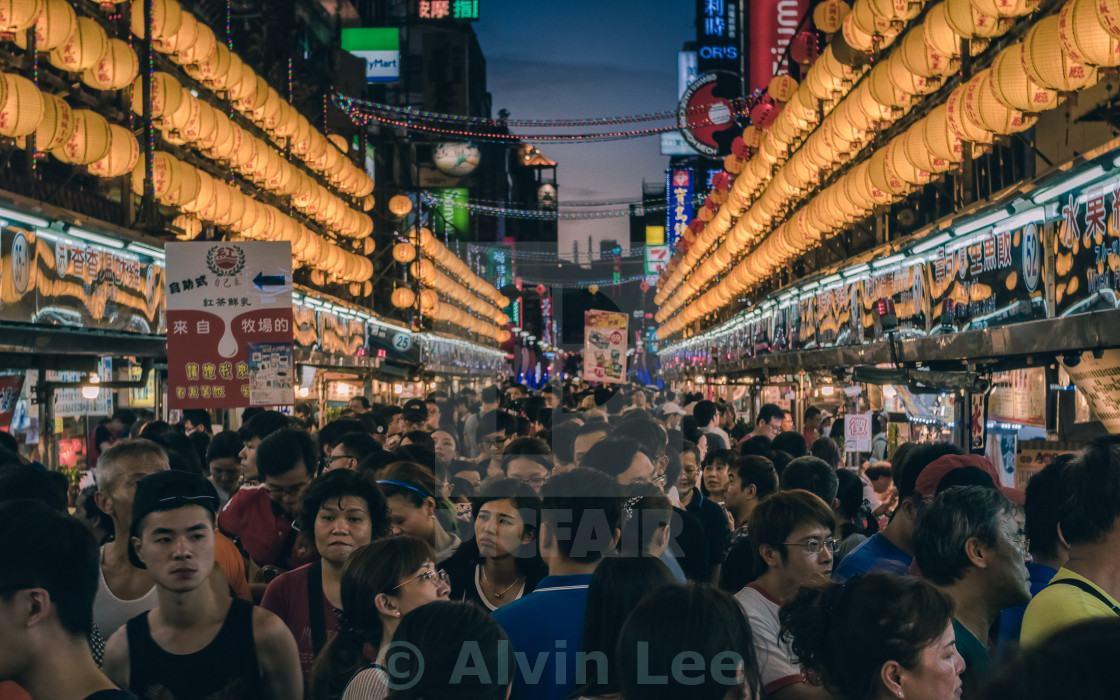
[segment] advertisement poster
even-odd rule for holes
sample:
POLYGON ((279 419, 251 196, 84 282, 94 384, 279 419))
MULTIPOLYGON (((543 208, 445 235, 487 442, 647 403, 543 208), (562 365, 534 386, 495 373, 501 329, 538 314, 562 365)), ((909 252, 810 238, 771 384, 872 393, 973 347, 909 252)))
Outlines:
POLYGON ((989 396, 988 412, 989 420, 1041 427, 1045 428, 1045 405, 1046 395, 1045 372, 1044 368, 1028 368, 995 374, 993 390, 989 396))
POLYGON ((1058 225, 1055 247, 1055 296, 1057 315, 1086 311, 1092 308, 1115 308, 1117 304, 1117 291, 1120 287, 1120 181, 1110 180, 1082 191, 1067 194, 1059 200, 1061 221, 1058 225))
POLYGON ((584 381, 610 383, 625 383, 627 370, 628 318, 624 313, 595 310, 588 310, 585 316, 584 381))
POLYGON ((873 274, 865 281, 861 283, 864 336, 869 341, 881 340, 884 334, 877 315, 872 312, 878 300, 888 298, 895 302, 895 313, 900 328, 918 329, 924 333, 928 311, 926 307, 927 296, 924 291, 922 268, 918 265, 908 265, 895 270, 873 274))
POLYGON ((0 376, 0 429, 9 430, 15 411, 16 405, 20 397, 25 375, 16 375, 0 376))
POLYGON ((846 414, 844 425, 844 446, 845 452, 870 452, 872 448, 872 423, 873 415, 869 413, 862 413, 858 414, 846 414))
POLYGON ((1096 359, 1092 353, 1082 353, 1078 362, 1072 366, 1063 360, 1063 365, 1071 380, 1086 399, 1095 418, 1101 422, 1110 434, 1120 433, 1120 350, 1104 350, 1100 359, 1096 359))
POLYGON ((285 405, 294 403, 293 326, 291 252, 290 242, 195 242, 167 244, 168 401, 170 409, 285 405))
POLYGON ((1035 442, 1033 445, 1024 442, 1017 456, 1014 479, 1014 488, 1024 489, 1032 475, 1039 471, 1060 455, 1075 453, 1077 449, 1065 449, 1058 447, 1049 447, 1047 443, 1035 442))

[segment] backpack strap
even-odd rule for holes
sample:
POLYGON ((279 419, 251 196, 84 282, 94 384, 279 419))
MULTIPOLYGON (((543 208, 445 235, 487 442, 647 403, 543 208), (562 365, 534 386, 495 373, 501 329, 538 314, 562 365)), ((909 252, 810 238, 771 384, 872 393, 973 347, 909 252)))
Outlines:
POLYGON ((1090 584, 1082 580, 1078 579, 1067 578, 1053 581, 1049 584, 1050 586, 1062 584, 1072 586, 1081 590, 1096 598, 1110 608, 1113 613, 1120 616, 1120 608, 1109 601, 1102 592, 1090 584))

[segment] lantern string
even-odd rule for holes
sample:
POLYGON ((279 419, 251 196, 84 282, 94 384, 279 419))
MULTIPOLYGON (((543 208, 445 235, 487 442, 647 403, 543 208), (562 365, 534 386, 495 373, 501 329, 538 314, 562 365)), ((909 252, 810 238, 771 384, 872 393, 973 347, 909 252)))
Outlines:
POLYGON ((517 209, 485 205, 442 198, 423 192, 422 197, 426 204, 437 207, 450 206, 457 208, 465 208, 471 213, 502 218, 548 221, 556 220, 570 221, 618 218, 634 215, 641 216, 647 213, 665 211, 669 205, 665 204, 619 209, 612 209, 594 212, 564 212, 540 209, 517 209))

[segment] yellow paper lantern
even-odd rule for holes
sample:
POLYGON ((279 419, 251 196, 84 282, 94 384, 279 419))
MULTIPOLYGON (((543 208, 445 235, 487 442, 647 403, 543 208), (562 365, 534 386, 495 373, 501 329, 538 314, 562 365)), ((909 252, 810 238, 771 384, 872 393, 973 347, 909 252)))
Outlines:
MULTIPOLYGON (((36 50, 41 51, 50 51, 62 45, 70 36, 76 27, 77 17, 73 8, 67 0, 43 0, 39 11, 34 21, 36 42, 36 50)), ((27 49, 26 35, 24 30, 15 32, 14 41, 20 48, 27 49)), ((8 4, 0 1, 0 13, 3 13, 3 5, 8 4)))
POLYGON ((72 72, 79 72, 92 67, 104 54, 108 48, 109 40, 105 32, 97 22, 86 17, 78 17, 74 30, 66 40, 49 54, 49 62, 61 70, 72 72))
POLYGON ((21 76, 12 74, 2 74, 5 85, 0 97, 0 135, 12 137, 26 136, 36 130, 43 116, 44 110, 44 102, 42 94, 31 81, 21 76))
POLYGON ((327 136, 328 141, 340 151, 345 153, 349 150, 346 138, 340 134, 331 134, 327 136))
POLYGON ((865 31, 863 27, 858 23, 855 13, 851 13, 842 22, 841 27, 842 35, 846 43, 853 48, 865 52, 870 52, 874 49, 875 41, 875 35, 871 32, 865 31))
POLYGON ((394 245, 392 256, 394 260, 400 263, 405 264, 412 262, 416 257, 416 251, 414 245, 407 243, 401 242, 394 245))
POLYGON ((1059 17, 1051 15, 1040 20, 1029 29, 1024 37, 1022 59, 1024 67, 1033 81, 1043 87, 1062 92, 1076 91, 1092 83, 1095 78, 1095 69, 1072 59, 1063 52, 1059 34, 1059 17))
POLYGON ((963 102, 966 118, 975 125, 992 132, 1000 134, 1009 134, 1023 131, 1034 123, 1034 119, 1025 120, 1021 111, 1009 109, 998 100, 991 88, 992 69, 986 69, 976 74, 965 87, 963 102))
POLYGON ((967 85, 960 86, 951 93, 945 104, 947 109, 946 116, 951 130, 963 141, 982 144, 991 143, 993 139, 992 133, 976 123, 968 119, 964 105, 964 97, 967 85))
POLYGON ((1027 73, 1022 60, 1023 44, 1014 44, 1004 49, 993 61, 991 84, 994 95, 1008 108, 1030 113, 1037 113, 1057 107, 1057 92, 1040 86, 1032 80, 1027 73))
POLYGON ((182 65, 197 64, 208 60, 217 49, 218 41, 213 31, 204 22, 197 22, 197 31, 194 41, 190 43, 184 43, 177 46, 177 50, 174 58, 182 65))
POLYGON ((102 90, 120 90, 129 86, 137 76, 139 69, 139 63, 135 51, 124 41, 117 39, 110 39, 107 50, 92 67, 83 71, 82 82, 95 89, 102 90))
POLYGON ((915 17, 920 13, 923 3, 906 0, 869 0, 869 5, 873 13, 879 18, 896 22, 905 22, 915 17))
POLYGON ((771 98, 779 102, 788 102, 798 87, 797 81, 787 74, 784 74, 773 77, 770 81, 768 87, 768 93, 771 98))
POLYGON ((942 54, 934 50, 925 39, 925 27, 917 24, 902 40, 899 48, 901 61, 909 71, 924 78, 939 78, 952 72, 955 62, 951 59, 952 54, 942 54))
POLYGON ((1015 17, 1027 15, 1034 11, 1040 5, 1040 0, 972 0, 973 5, 981 12, 988 15, 1002 17, 1015 17))
POLYGON ((945 18, 955 33, 965 38, 990 38, 1003 34, 1009 25, 1009 21, 981 12, 970 0, 945 0, 945 18))
MULTIPOLYGON (((150 91, 151 97, 151 113, 154 118, 166 118, 176 114, 187 99, 194 100, 193 96, 185 92, 176 78, 167 73, 158 71, 152 74, 150 91)), ((143 115, 143 93, 141 81, 137 78, 132 84, 131 107, 134 114, 143 115)))
POLYGON ((391 296, 391 303, 398 308, 411 308, 415 302, 415 295, 413 291, 406 288, 402 287, 394 290, 391 296))
POLYGON ((1065 54, 1071 59, 1080 63, 1104 67, 1114 67, 1120 64, 1120 37, 1111 36, 1098 19, 1097 5, 1100 0, 1070 0, 1060 9, 1058 26, 1060 43, 1065 54))
POLYGON ((128 130, 123 127, 110 123, 110 144, 108 153, 102 158, 90 164, 88 169, 91 173, 104 178, 112 178, 121 176, 132 171, 139 158, 140 150, 136 137, 128 130))
POLYGON ((825 0, 814 9, 813 20, 818 30, 827 34, 832 34, 839 30, 843 20, 851 10, 850 6, 840 0, 825 0))
POLYGON ((948 117, 948 104, 942 104, 932 110, 923 122, 923 138, 927 149, 936 157, 952 163, 957 163, 963 161, 963 145, 961 139, 950 127, 948 117))
POLYGON ((41 0, 0 0, 0 33, 15 33, 24 31, 32 26, 41 9, 41 0))
MULTIPOLYGON (((169 154, 158 151, 153 154, 152 171, 153 175, 152 192, 157 199, 162 199, 174 187, 178 187, 175 179, 176 173, 173 169, 176 162, 169 154)), ((146 166, 144 160, 140 158, 132 172, 132 189, 135 194, 140 195, 144 194, 145 178, 145 172, 146 166)))
MULTIPOLYGON (((183 11, 179 3, 174 0, 148 0, 151 5, 151 32, 150 37, 154 40, 160 40, 173 34, 178 30, 181 24, 183 11)), ((148 2, 141 0, 135 0, 131 3, 130 12, 130 29, 137 38, 145 38, 145 6, 148 2)))
POLYGON ((199 34, 199 23, 190 13, 183 11, 181 15, 181 21, 178 29, 153 41, 153 48, 163 53, 173 55, 196 42, 199 34))
POLYGON ((179 215, 173 220, 171 225, 176 228, 181 230, 181 233, 176 233, 176 237, 180 240, 192 240, 198 237, 202 230, 202 223, 196 218, 186 215, 179 215))
POLYGON ((932 51, 943 56, 955 57, 960 55, 962 37, 955 31, 948 21, 945 2, 941 2, 933 6, 928 12, 923 21, 923 39, 932 51))
POLYGON ((108 121, 99 114, 90 110, 78 109, 73 111, 74 129, 69 139, 61 146, 51 151, 53 156, 66 163, 81 165, 88 165, 103 158, 109 153, 112 136, 112 132, 108 121))
POLYGON ((398 218, 402 218, 408 214, 412 209, 412 203, 411 199, 403 195, 395 195, 390 199, 389 206, 389 210, 398 218))
POLYGON ((75 128, 72 109, 67 102, 57 95, 42 93, 44 111, 42 119, 35 130, 35 141, 36 149, 41 152, 49 152, 59 147, 69 139, 75 128))

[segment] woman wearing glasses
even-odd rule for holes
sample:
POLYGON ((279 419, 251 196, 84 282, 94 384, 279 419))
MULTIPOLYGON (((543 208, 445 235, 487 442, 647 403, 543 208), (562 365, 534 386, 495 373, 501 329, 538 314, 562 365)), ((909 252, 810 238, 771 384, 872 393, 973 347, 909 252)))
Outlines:
POLYGON ((433 473, 421 465, 410 462, 396 462, 387 467, 378 482, 390 508, 393 534, 404 534, 420 538, 429 544, 435 552, 435 562, 441 563, 451 557, 462 543, 457 533, 458 521, 453 505, 441 495, 441 490, 433 473))
POLYGON ((491 612, 531 592, 548 571, 539 554, 537 534, 541 501, 532 487, 512 478, 484 482, 482 495, 473 499, 472 516, 474 535, 445 565, 451 580, 451 599, 478 603, 491 612))
POLYGON ((384 671, 380 663, 380 652, 390 641, 404 615, 425 604, 448 599, 449 587, 445 573, 437 569, 430 546, 419 538, 403 536, 379 539, 355 551, 342 570, 340 593, 342 608, 337 635, 326 645, 314 664, 311 679, 312 697, 319 700, 382 700, 388 693, 384 671))

